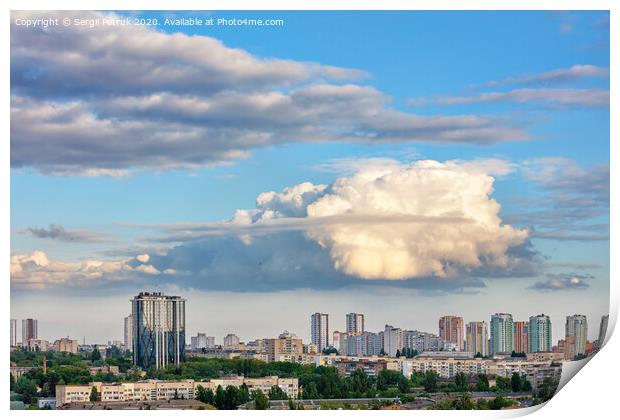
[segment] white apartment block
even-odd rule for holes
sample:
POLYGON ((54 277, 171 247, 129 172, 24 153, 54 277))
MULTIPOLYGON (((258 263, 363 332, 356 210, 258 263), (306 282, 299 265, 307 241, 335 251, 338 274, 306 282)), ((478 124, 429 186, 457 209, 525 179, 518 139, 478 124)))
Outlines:
POLYGON ((183 380, 178 381, 148 380, 130 383, 110 383, 92 382, 87 385, 56 385, 56 396, 58 406, 70 403, 89 402, 93 386, 98 390, 101 402, 122 401, 144 401, 182 399, 193 399, 196 394, 198 386, 202 386, 206 389, 216 390, 218 386, 226 387, 230 385, 238 387, 245 383, 250 392, 260 390, 266 395, 274 385, 281 389, 291 398, 297 398, 299 394, 298 378, 279 378, 275 376, 260 378, 245 378, 241 376, 235 376, 205 381, 183 380))

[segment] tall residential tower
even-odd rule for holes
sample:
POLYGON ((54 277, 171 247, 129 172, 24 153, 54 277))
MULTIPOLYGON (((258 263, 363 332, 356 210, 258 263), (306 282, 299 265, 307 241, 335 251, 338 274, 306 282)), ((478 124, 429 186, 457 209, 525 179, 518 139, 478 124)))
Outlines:
POLYGON ((133 343, 132 348, 134 364, 146 369, 151 367, 162 368, 170 364, 178 364, 184 360, 185 356, 185 300, 177 296, 166 296, 159 292, 140 292, 132 301, 132 327, 133 343))
POLYGON ((513 319, 511 314, 503 313, 497 313, 491 316, 491 324, 490 329, 491 329, 490 352, 492 354, 511 354, 514 348, 513 335, 513 319))
POLYGON ((528 341, 529 353, 544 352, 548 352, 552 351, 552 327, 549 315, 542 314, 540 315, 532 316, 529 318, 528 333, 528 341))
POLYGON ((362 334, 364 331, 364 315, 356 313, 350 313, 346 315, 346 334, 362 334))
POLYGON ((323 350, 329 346, 329 318, 328 314, 323 314, 318 312, 311 315, 311 343, 317 345, 319 351, 323 350))
POLYGON ((463 318, 457 316, 451 315, 447 315, 440 318, 439 323, 439 335, 444 341, 449 342, 456 344, 457 350, 459 351, 463 350, 464 343, 463 324, 463 318))
POLYGON ((575 314, 576 315, 567 316, 565 327, 565 336, 567 340, 570 337, 574 337, 574 348, 572 354, 577 356, 586 354, 587 330, 587 319, 585 315, 581 315, 575 314))

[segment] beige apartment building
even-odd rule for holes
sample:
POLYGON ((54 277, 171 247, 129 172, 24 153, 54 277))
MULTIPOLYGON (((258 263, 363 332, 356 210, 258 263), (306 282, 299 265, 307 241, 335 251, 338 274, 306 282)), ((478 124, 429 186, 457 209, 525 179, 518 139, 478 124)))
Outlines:
POLYGON ((68 338, 62 338, 55 341, 53 345, 53 350, 60 352, 65 352, 75 354, 79 354, 78 348, 78 344, 77 340, 72 340, 68 338))
POLYGON ((435 355, 431 357, 420 357, 404 362, 402 373, 408 377, 414 372, 424 372, 432 370, 438 373, 440 378, 452 378, 459 373, 464 373, 469 376, 481 374, 492 376, 510 377, 514 373, 525 374, 535 390, 549 376, 557 380, 561 374, 561 364, 549 359, 541 361, 518 358, 488 359, 442 356, 435 355))
POLYGON ((184 380, 179 381, 149 380, 130 383, 110 383, 92 382, 87 385, 56 385, 57 406, 61 406, 65 404, 86 402, 90 401, 91 392, 93 387, 97 389, 101 402, 126 401, 149 401, 183 399, 193 399, 196 394, 198 385, 214 391, 220 386, 225 387, 231 385, 239 388, 244 382, 250 391, 261 390, 266 395, 274 385, 281 389, 291 398, 297 398, 299 394, 298 378, 279 378, 275 376, 260 378, 245 378, 241 375, 204 381, 184 380))
POLYGON ((264 339, 265 350, 268 356, 268 361, 271 362, 276 361, 276 356, 281 354, 288 355, 295 355, 303 353, 303 347, 301 338, 291 337, 287 337, 285 338, 272 338, 264 339))

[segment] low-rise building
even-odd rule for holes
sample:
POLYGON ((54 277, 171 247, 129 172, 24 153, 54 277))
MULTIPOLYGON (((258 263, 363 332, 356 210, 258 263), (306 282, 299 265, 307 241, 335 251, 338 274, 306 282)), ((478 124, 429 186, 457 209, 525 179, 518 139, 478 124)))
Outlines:
POLYGON ((60 352, 65 352, 75 354, 79 353, 77 340, 72 340, 68 338, 62 338, 55 341, 53 345, 53 350, 60 352))
POLYGON ((48 343, 45 339, 41 339, 32 338, 27 340, 21 345, 24 347, 28 350, 31 351, 35 351, 44 352, 48 350, 48 343))
POLYGON ((118 375, 120 373, 119 368, 119 366, 116 366, 107 365, 103 366, 97 366, 89 367, 89 371, 90 375, 94 376, 95 375, 101 373, 103 374, 110 373, 114 375, 118 375))
POLYGON ((199 386, 215 391, 218 386, 226 387, 230 385, 238 387, 245 383, 250 392, 259 389, 266 394, 270 391, 273 386, 277 386, 281 389, 291 398, 297 398, 299 394, 298 378, 280 378, 276 376, 261 378, 245 378, 241 376, 233 376, 206 381, 182 380, 175 381, 161 380, 148 380, 124 383, 112 383, 92 382, 87 385, 56 385, 56 392, 57 405, 60 406, 71 403, 81 403, 90 401, 91 394, 93 387, 97 390, 100 402, 139 401, 151 401, 181 399, 193 399, 199 386))

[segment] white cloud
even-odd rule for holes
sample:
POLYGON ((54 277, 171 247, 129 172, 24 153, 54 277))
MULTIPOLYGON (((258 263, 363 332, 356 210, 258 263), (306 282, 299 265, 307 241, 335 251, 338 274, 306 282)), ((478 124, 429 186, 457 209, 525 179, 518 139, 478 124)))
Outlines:
POLYGON ((487 163, 455 162, 419 161, 409 165, 390 165, 361 170, 354 175, 340 178, 326 188, 319 186, 316 190, 307 182, 279 193, 269 193, 258 200, 258 208, 252 211, 245 223, 265 223, 275 218, 290 216, 307 218, 306 235, 328 250, 335 268, 344 273, 364 279, 402 280, 419 277, 442 277, 451 276, 461 271, 471 271, 493 266, 509 270, 518 261, 507 253, 508 249, 524 244, 529 232, 502 225, 499 216, 500 205, 490 197, 493 190, 493 178, 483 171, 487 163), (300 190, 318 193, 310 202, 291 192, 300 190), (298 197, 292 211, 290 204, 292 195, 298 197), (330 223, 320 223, 327 218, 330 223))
MULTIPOLYGON (((476 115, 419 115, 397 111, 389 106, 392 99, 374 87, 354 84, 365 73, 358 70, 278 59, 257 57, 245 51, 228 47, 212 37, 162 33, 143 26, 110 26, 53 28, 38 31, 11 25, 11 164, 13 168, 32 167, 49 175, 125 176, 138 169, 194 169, 229 163, 247 157, 252 150, 284 143, 352 142, 374 144, 419 142, 485 144, 500 141, 526 140, 529 136, 523 129, 509 126, 500 118, 476 115)), ((45 16, 100 18, 113 15, 91 12, 45 12, 45 16)), ((40 17, 42 12, 13 12, 13 18, 40 17)))
POLYGON ((162 273, 153 266, 145 263, 149 260, 145 260, 143 255, 133 259, 112 261, 86 260, 82 262, 67 262, 50 260, 44 251, 36 250, 31 255, 17 254, 11 255, 10 264, 11 285, 20 288, 32 288, 41 289, 54 286, 65 285, 87 285, 99 281, 111 281, 126 280, 131 274, 140 273, 147 275, 156 275, 162 273))

